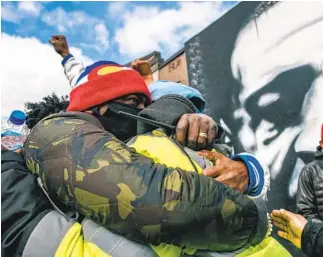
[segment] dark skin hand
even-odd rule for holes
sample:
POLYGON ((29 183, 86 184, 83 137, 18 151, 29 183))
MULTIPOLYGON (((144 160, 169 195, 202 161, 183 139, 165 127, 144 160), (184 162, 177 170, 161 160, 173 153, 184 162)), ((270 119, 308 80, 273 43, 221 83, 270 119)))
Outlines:
POLYGON ((69 50, 68 44, 66 39, 65 36, 61 35, 53 35, 51 39, 49 41, 53 46, 56 52, 64 58, 66 56, 70 53, 69 50))
POLYGON ((154 75, 152 73, 150 62, 152 61, 153 57, 151 57, 151 58, 147 60, 143 60, 139 59, 134 61, 131 63, 131 67, 138 72, 144 77, 146 76, 150 76, 154 75))
POLYGON ((243 162, 237 161, 232 160, 220 153, 204 150, 199 152, 200 155, 210 160, 214 163, 214 166, 207 168, 203 170, 203 174, 206 176, 212 177, 219 182, 220 182, 234 188, 239 191, 243 193, 247 191, 249 180, 248 171, 246 166, 243 162))
POLYGON ((145 81, 147 86, 148 86, 154 82, 153 74, 151 69, 150 60, 139 60, 141 59, 137 60, 131 63, 132 70, 133 69, 140 73, 140 74, 143 78, 145 81))
POLYGON ((216 123, 213 119, 208 116, 204 114, 183 114, 177 124, 176 129, 176 136, 175 134, 176 139, 180 144, 185 145, 193 150, 197 150, 206 149, 208 145, 212 144, 217 134, 217 127, 216 123), (201 133, 206 135, 205 137, 201 136, 201 133))

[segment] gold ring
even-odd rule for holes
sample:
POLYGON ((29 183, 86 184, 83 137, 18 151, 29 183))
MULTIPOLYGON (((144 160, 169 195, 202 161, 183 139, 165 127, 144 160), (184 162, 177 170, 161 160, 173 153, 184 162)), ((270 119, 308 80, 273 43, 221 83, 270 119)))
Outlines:
POLYGON ((204 138, 206 138, 207 140, 208 137, 206 133, 202 132, 200 134, 199 132, 199 137, 204 138))

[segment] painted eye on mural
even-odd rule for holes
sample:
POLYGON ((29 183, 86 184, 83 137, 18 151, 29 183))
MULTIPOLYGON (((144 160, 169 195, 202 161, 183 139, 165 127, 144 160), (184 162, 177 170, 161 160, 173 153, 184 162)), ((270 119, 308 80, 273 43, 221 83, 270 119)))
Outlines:
POLYGON ((313 82, 319 74, 311 65, 306 65, 285 71, 280 74, 258 91, 256 92, 247 99, 245 104, 246 110, 252 118, 251 123, 251 127, 255 130, 263 119, 274 124, 277 129, 281 130, 287 127, 298 125, 301 121, 302 117, 302 111, 304 99, 313 82))
POLYGON ((260 107, 264 107, 275 102, 279 99, 280 96, 279 93, 268 93, 263 95, 259 98, 258 102, 258 106, 260 107))

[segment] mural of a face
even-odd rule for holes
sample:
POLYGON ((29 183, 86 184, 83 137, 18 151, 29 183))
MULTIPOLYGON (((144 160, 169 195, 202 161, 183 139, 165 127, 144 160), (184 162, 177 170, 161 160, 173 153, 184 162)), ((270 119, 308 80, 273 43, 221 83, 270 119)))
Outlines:
MULTIPOLYGON (((263 165, 268 167, 271 174, 270 192, 268 194, 268 204, 269 210, 280 208, 295 211, 298 176, 304 164, 314 159, 314 151, 320 140, 320 127, 323 121, 323 2, 268 2, 242 1, 222 17, 185 43, 185 50, 190 86, 199 89, 206 101, 206 113, 213 117, 227 132, 226 142, 233 147, 236 152, 246 151, 256 155, 263 165)), ((283 240, 277 239, 295 256, 305 256, 283 240)))
MULTIPOLYGON (((238 137, 244 149, 256 155, 270 169, 271 177, 271 192, 289 198, 294 198, 297 190, 297 182, 301 169, 308 160, 308 151, 314 151, 319 142, 320 130, 323 118, 323 4, 319 2, 279 2, 267 10, 255 19, 251 19, 241 30, 237 37, 231 59, 231 69, 233 76, 242 86, 238 98, 238 108, 234 112, 233 116, 235 120, 240 122, 238 137), (281 172, 284 166, 284 173, 281 172)), ((287 206, 276 206, 276 208, 282 208, 287 206)))

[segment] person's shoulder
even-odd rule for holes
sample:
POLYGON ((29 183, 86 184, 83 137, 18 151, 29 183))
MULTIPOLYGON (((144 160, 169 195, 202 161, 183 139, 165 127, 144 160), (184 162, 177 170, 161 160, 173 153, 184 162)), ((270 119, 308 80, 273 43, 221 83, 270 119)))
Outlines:
POLYGON ((303 170, 305 170, 305 172, 312 172, 312 170, 317 168, 318 167, 322 167, 323 169, 323 160, 313 160, 313 161, 309 163, 304 166, 303 170))
POLYGON ((314 179, 317 175, 323 176, 318 173, 321 173, 323 169, 323 161, 321 160, 315 160, 305 165, 302 169, 300 175, 300 179, 302 180, 306 178, 309 178, 314 179))
POLYGON ((39 142, 43 141, 42 145, 59 139, 69 137, 79 132, 84 128, 91 127, 91 125, 86 125, 91 123, 84 118, 83 117, 83 113, 80 113, 80 115, 76 115, 79 113, 74 112, 68 113, 70 112, 63 112, 59 113, 53 114, 46 117, 37 123, 31 131, 26 140, 27 145, 33 145, 33 142, 39 142))
POLYGON ((98 122, 96 118, 92 115, 84 112, 61 112, 59 113, 53 114, 48 116, 42 120, 36 125, 39 125, 43 127, 47 127, 60 126, 62 125, 70 127, 71 126, 83 125, 87 123, 96 123, 98 122))

